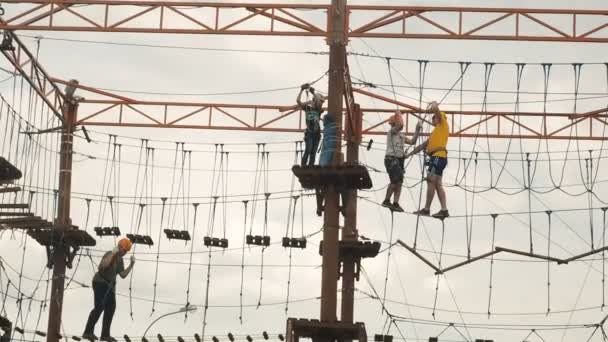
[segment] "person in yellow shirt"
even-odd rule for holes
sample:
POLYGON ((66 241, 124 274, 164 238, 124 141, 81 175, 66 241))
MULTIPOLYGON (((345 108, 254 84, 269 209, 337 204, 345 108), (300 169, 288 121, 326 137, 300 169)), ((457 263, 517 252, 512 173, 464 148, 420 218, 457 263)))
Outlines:
POLYGON ((432 123, 434 128, 427 141, 417 147, 411 152, 406 155, 406 159, 423 150, 428 157, 427 188, 427 194, 424 208, 418 210, 415 214, 427 216, 430 215, 430 207, 436 192, 442 208, 432 216, 436 218, 443 219, 449 216, 449 212, 446 203, 446 195, 442 183, 443 172, 447 165, 447 146, 449 134, 449 125, 447 119, 446 114, 440 110, 437 102, 433 101, 429 106, 429 110, 433 113, 432 123))

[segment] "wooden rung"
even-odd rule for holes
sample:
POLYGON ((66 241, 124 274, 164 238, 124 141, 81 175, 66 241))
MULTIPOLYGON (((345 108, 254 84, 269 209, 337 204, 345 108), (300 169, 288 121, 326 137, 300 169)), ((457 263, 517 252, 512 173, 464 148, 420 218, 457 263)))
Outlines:
POLYGON ((12 204, 4 203, 0 203, 0 209, 29 209, 29 204, 24 204, 22 203, 18 204, 10 203, 12 204))
POLYGON ((17 223, 37 222, 41 221, 41 217, 35 216, 31 216, 29 217, 21 217, 5 219, 0 219, 0 224, 4 224, 17 223))
POLYGON ((0 187, 0 193, 13 193, 21 191, 21 188, 19 187, 0 187))
POLYGON ((14 217, 21 216, 25 217, 30 216, 34 216, 34 214, 29 212, 0 212, 0 217, 14 217))
POLYGON ((47 221, 41 220, 37 221, 25 222, 12 223, 8 224, 5 225, 10 228, 21 229, 41 229, 52 228, 54 227, 53 223, 47 221))

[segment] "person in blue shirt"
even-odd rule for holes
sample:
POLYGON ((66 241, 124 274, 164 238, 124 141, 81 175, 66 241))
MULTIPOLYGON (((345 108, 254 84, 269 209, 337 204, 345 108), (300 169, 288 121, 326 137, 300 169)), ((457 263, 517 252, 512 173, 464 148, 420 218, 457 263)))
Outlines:
POLYGON ((304 151, 301 162, 301 166, 312 166, 315 164, 316 154, 321 138, 320 117, 323 110, 322 108, 326 98, 322 95, 314 90, 309 84, 302 85, 296 101, 300 108, 305 111, 306 117, 306 127, 304 135, 305 150, 304 151), (302 102, 302 94, 306 91, 312 95, 312 100, 304 102, 302 102))

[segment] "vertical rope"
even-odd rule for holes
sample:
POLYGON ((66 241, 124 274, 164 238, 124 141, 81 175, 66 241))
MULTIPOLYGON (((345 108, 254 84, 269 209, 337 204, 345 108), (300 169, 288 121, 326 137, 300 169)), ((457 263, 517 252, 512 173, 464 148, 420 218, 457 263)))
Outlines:
POLYGON ((591 249, 594 250, 594 231, 593 208, 593 185, 592 181, 593 167, 593 163, 592 152, 593 151, 589 150, 589 158, 585 160, 587 184, 587 191, 589 220, 590 226, 591 249))
MULTIPOLYGON (((288 313, 290 293, 291 278, 292 270, 292 256, 293 248, 289 248, 289 266, 288 270, 287 291, 285 311, 286 315, 288 313)), ((291 237, 293 237, 293 232, 295 224, 295 216, 297 205, 297 203, 299 196, 294 196, 293 199, 294 203, 293 207, 291 223, 291 237)), ((302 201, 303 203, 303 199, 302 197, 302 201)), ((303 212, 302 215, 303 217, 303 212)))
POLYGON ((603 310, 605 306, 605 277, 606 271, 605 273, 606 268, 605 261, 605 256, 606 238, 605 240, 606 234, 606 212, 608 209, 608 207, 605 207, 601 209, 603 213, 603 222, 602 243, 602 281, 601 279, 602 287, 602 304, 601 308, 603 312, 603 310))
POLYGON ((390 261, 392 250, 393 243, 394 221, 394 214, 392 210, 390 211, 391 215, 391 227, 389 239, 389 243, 387 257, 387 262, 385 274, 384 286, 383 293, 382 306, 384 307, 385 304, 387 291, 388 277, 390 265, 390 261))
POLYGON ((161 239, 163 228, 167 197, 162 197, 161 200, 162 201, 161 216, 159 230, 157 246, 156 263, 155 268, 155 272, 153 290, 153 299, 151 315, 155 312, 155 308, 157 295, 157 283, 159 267, 159 263, 161 243, 162 239, 161 239))
MULTIPOLYGON (((192 239, 189 259, 188 278, 188 282, 186 294, 186 308, 189 308, 191 305, 189 299, 192 268, 193 251, 195 243, 194 242, 194 238, 196 235, 196 226, 198 209, 199 203, 193 203, 194 211, 192 239)), ((187 320, 189 310, 185 310, 185 317, 187 320)))
POLYGON ((533 253, 533 248, 532 225, 532 213, 531 190, 531 172, 530 174, 531 168, 531 162, 529 158, 530 153, 526 153, 527 172, 528 180, 528 184, 526 185, 525 186, 527 190, 528 194, 528 208, 529 230, 529 237, 530 249, 530 253, 533 253))
MULTIPOLYGON (((550 313, 551 309, 550 302, 551 304, 551 279, 550 275, 551 275, 550 271, 551 261, 547 259, 547 315, 550 313)), ((552 222, 551 217, 552 211, 547 209, 546 213, 548 218, 548 229, 547 250, 547 254, 549 258, 551 256, 550 251, 551 242, 552 222)))
MULTIPOLYGON (((418 60, 419 68, 419 107, 422 111, 422 100, 424 89, 424 85, 426 76, 426 72, 428 61, 418 60)), ((418 210, 422 209, 421 207, 423 190, 424 186, 425 176, 424 171, 425 173, 424 162, 424 157, 419 157, 420 162, 421 174, 421 178, 419 195, 418 202, 418 210)), ((420 215, 416 215, 416 220, 415 234, 414 238, 413 249, 415 250, 417 246, 417 242, 420 220, 420 215)))
MULTIPOLYGON (((439 258, 438 264, 438 268, 441 269, 442 265, 442 260, 444 244, 445 232, 445 224, 444 220, 441 220, 442 224, 442 233, 439 258)), ((437 274, 436 282, 435 295, 432 314, 433 319, 435 319, 436 307, 438 299, 439 282, 440 278, 440 274, 437 274)))
POLYGON ((240 303, 239 320, 242 326, 243 320, 243 295, 244 277, 244 273, 245 265, 244 267, 245 253, 246 237, 247 225, 247 221, 248 209, 247 211, 248 204, 248 200, 243 200, 244 210, 244 219, 243 238, 241 254, 241 271, 240 290, 239 295, 240 299, 240 303))
MULTIPOLYGON (((484 63, 485 68, 484 89, 484 95, 483 99, 482 112, 486 113, 484 118, 488 119, 487 109, 488 107, 487 98, 491 76, 494 65, 494 63, 484 63)), ((491 149, 489 138, 486 138, 487 146, 486 145, 489 162, 488 162, 490 173, 490 185, 494 184, 493 179, 493 173, 491 149)), ((489 120, 485 120, 486 132, 489 135, 489 120)))
POLYGON ((471 257, 471 248, 473 229, 473 224, 475 216, 474 214, 475 212, 474 207, 475 209, 476 181, 477 174, 478 168, 478 152, 475 152, 475 156, 474 163, 475 167, 474 171, 473 188, 471 207, 471 213, 469 223, 471 224, 468 228, 468 233, 467 258, 470 259, 471 257))
MULTIPOLYGON (((491 315, 491 308, 493 288, 493 280, 494 258, 494 253, 490 257, 490 262, 489 285, 489 291, 487 311, 488 317, 489 319, 491 315)), ((492 236, 491 251, 495 251, 496 222, 498 214, 491 214, 492 220, 492 236)))
MULTIPOLYGON (((202 341, 205 341, 205 336, 207 321, 207 317, 209 305, 209 294, 210 284, 211 262, 213 246, 209 246, 208 256, 207 275, 205 292, 204 307, 203 319, 202 334, 202 341)), ((212 209, 211 224, 210 226, 211 232, 210 236, 213 236, 213 229, 215 218, 215 214, 217 206, 217 202, 218 198, 216 195, 213 199, 212 209)), ((220 169, 222 167, 220 161, 220 169)))

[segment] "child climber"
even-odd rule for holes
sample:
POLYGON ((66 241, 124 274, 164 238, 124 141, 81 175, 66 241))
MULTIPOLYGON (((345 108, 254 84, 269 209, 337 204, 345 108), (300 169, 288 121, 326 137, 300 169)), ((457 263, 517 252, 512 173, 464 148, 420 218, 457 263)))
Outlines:
POLYGON ((406 154, 405 151, 405 144, 411 145, 415 145, 422 128, 420 121, 416 126, 415 134, 411 139, 407 138, 403 132, 403 120, 401 111, 396 111, 394 115, 388 120, 390 127, 387 133, 387 141, 386 152, 384 162, 386 170, 389 176, 390 182, 387 188, 385 199, 382 204, 393 211, 402 212, 404 211, 399 202, 404 176, 404 163, 406 154), (393 201, 391 204, 391 196, 394 195, 393 201))

